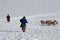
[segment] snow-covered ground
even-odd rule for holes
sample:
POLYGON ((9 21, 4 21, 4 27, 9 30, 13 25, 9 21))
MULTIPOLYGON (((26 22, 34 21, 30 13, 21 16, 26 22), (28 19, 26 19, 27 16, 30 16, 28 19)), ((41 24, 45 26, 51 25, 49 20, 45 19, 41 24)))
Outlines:
POLYGON ((40 14, 42 15, 38 15, 26 16, 29 23, 27 23, 26 32, 22 32, 22 31, 20 27, 20 22, 19 21, 21 17, 17 17, 11 18, 11 21, 9 23, 5 20, 7 19, 1 19, 0 22, 0 40, 60 40, 60 21, 59 17, 60 19, 60 14, 40 14), (44 26, 40 24, 40 20, 50 20, 48 19, 54 20, 54 19, 58 21, 58 24, 54 26, 53 25, 49 26, 46 25, 44 26))

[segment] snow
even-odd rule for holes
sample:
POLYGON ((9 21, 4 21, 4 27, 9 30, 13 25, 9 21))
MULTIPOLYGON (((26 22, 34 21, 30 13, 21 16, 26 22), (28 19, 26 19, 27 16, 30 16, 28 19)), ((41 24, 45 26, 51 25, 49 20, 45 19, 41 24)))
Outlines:
POLYGON ((5 20, 7 19, 1 19, 0 22, 0 40, 60 40, 60 21, 59 17, 60 19, 60 14, 40 14, 42 15, 37 15, 27 16, 27 19, 29 23, 27 23, 26 32, 22 32, 21 28, 20 27, 20 22, 19 21, 21 17, 17 17, 11 18, 11 21, 9 23, 5 20), (49 26, 47 25, 44 26, 40 24, 40 20, 44 19, 42 20, 47 20, 52 19, 50 20, 56 19, 58 22, 58 24, 54 26, 52 25, 49 26))
POLYGON ((60 1, 58 0, 59 1, 53 0, 0 0, 0 40, 60 40, 60 18, 59 20, 60 16, 60 1), (22 19, 22 16, 26 16, 29 23, 27 23, 26 32, 22 32, 21 28, 20 27, 20 22, 19 21, 21 17, 22 19), (52 25, 49 26, 45 25, 41 25, 40 20, 50 20, 48 19, 53 20, 54 20, 54 19, 58 21, 58 24, 54 26, 52 25), (11 17, 11 21, 9 23, 7 22, 5 16, 6 18, 6 16, 8 13, 11 17))

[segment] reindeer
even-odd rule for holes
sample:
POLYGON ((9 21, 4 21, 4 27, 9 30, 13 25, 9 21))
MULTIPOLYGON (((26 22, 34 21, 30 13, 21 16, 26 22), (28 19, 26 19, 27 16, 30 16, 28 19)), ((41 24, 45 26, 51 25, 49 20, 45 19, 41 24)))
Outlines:
POLYGON ((42 25, 46 24, 47 23, 43 20, 40 21, 42 25))
POLYGON ((42 20, 40 21, 42 25, 44 24, 51 25, 55 25, 59 23, 55 20, 51 21, 53 20, 45 20, 47 21, 42 20))

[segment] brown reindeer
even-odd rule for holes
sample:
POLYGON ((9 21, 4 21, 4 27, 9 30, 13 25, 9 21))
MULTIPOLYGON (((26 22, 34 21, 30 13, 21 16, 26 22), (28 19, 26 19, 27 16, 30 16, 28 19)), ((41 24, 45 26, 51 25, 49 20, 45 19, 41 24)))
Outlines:
POLYGON ((53 20, 45 20, 47 21, 42 20, 40 21, 42 25, 44 24, 51 25, 55 25, 59 23, 55 20, 51 21, 53 20))
POLYGON ((43 20, 40 21, 42 25, 43 24, 46 22, 43 20))
POLYGON ((51 25, 52 20, 46 20, 46 24, 48 25, 51 25))
POLYGON ((54 19, 52 24, 55 25, 59 23, 55 20, 54 19))

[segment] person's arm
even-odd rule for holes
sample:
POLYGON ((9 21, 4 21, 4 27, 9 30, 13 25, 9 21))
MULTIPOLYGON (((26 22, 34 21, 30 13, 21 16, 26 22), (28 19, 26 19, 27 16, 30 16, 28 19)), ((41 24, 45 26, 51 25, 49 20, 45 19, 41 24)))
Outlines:
POLYGON ((28 23, 27 19, 26 22, 27 23, 28 23))
POLYGON ((10 19, 10 16, 9 17, 10 19))

